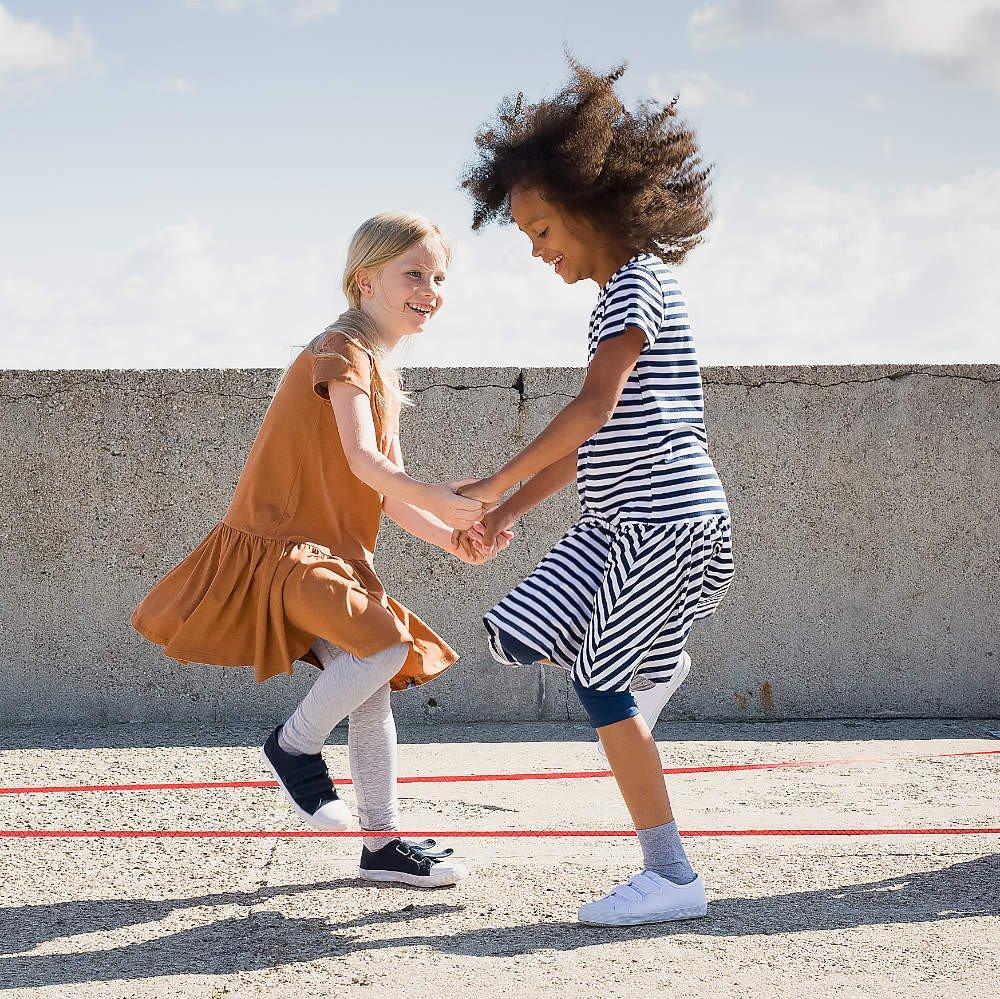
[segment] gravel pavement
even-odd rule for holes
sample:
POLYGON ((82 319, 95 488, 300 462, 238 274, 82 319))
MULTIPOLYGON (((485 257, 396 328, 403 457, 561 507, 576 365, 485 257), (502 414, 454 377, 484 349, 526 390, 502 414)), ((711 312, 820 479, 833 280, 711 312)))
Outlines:
MULTIPOLYGON (((1000 741, 989 736, 1000 721, 901 721, 756 724, 670 724, 657 730, 665 767, 684 770, 667 779, 689 854, 710 890, 707 920, 614 930, 579 926, 574 910, 639 869, 635 838, 609 834, 628 829, 627 814, 610 777, 408 782, 400 787, 405 829, 437 832, 463 855, 473 873, 457 888, 434 891, 364 884, 356 880, 356 837, 161 835, 165 833, 291 833, 302 829, 272 789, 256 787, 57 791, 53 787, 267 780, 256 752, 267 731, 259 727, 118 725, 107 729, 26 727, 6 730, 2 753, 4 788, 51 788, 0 794, 0 845, 7 875, 0 884, 0 991, 11 997, 373 997, 683 996, 706 997, 833 996, 984 999, 997 996, 1000 973, 1000 833, 953 830, 1000 829, 1000 741), (66 831, 157 831, 156 837, 65 836, 66 831), (461 835, 484 830, 496 833, 583 832, 589 835, 461 835), (804 830, 842 830, 837 835, 801 835, 804 830), (738 769, 763 762, 794 766, 738 769)), ((401 773, 406 776, 573 773, 603 770, 587 728, 577 725, 419 727, 401 733, 401 773)), ((326 753, 334 776, 346 776, 346 748, 339 730, 326 753)))

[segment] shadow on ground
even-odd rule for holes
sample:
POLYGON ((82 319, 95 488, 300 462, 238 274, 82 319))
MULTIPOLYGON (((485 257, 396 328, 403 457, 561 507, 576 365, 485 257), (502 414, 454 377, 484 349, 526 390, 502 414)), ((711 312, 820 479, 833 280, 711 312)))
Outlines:
POLYGON ((159 920, 180 909, 217 906, 256 907, 280 898, 305 893, 335 892, 357 882, 337 880, 191 898, 81 901, 13 907, 0 911, 0 938, 7 956, 0 968, 0 988, 41 988, 60 984, 142 979, 183 974, 230 975, 356 953, 405 948, 427 948, 462 957, 516 956, 548 951, 571 951, 599 945, 620 934, 639 940, 683 935, 706 938, 747 937, 885 925, 946 921, 1000 913, 1000 900, 993 889, 1000 874, 1000 855, 988 855, 930 872, 921 871, 873 882, 759 898, 727 898, 712 900, 709 920, 612 930, 582 926, 573 921, 547 921, 501 926, 484 925, 447 934, 447 928, 373 938, 363 931, 384 926, 414 926, 429 918, 461 914, 467 919, 477 917, 471 906, 444 903, 414 904, 338 922, 333 911, 328 918, 290 918, 272 911, 252 911, 148 941, 97 951, 37 955, 23 953, 42 943, 80 934, 108 932, 159 920))
MULTIPOLYGON (((1000 719, 845 719, 768 722, 764 721, 742 722, 663 720, 656 726, 655 737, 662 742, 818 742, 983 739, 1000 730, 1000 719)), ((277 720, 266 722, 216 725, 202 724, 117 724, 101 727, 68 724, 8 726, 0 736, 0 751, 18 751, 34 749, 90 749, 259 747, 277 720)), ((437 724, 401 726, 399 737, 400 745, 495 743, 529 743, 554 741, 594 743, 594 731, 587 723, 569 722, 542 722, 437 724)), ((329 745, 346 744, 346 724, 334 729, 329 745)))

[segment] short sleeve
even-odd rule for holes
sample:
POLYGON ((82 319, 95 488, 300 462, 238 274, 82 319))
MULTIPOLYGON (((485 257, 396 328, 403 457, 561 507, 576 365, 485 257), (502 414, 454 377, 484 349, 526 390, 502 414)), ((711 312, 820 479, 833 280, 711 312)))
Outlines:
POLYGON ((341 333, 335 333, 320 342, 313 350, 313 390, 324 399, 329 400, 328 382, 341 382, 357 387, 366 394, 371 395, 372 367, 371 360, 364 350, 341 333))
POLYGON ((603 315, 597 334, 595 346, 604 340, 620 335, 629 327, 636 327, 643 332, 647 346, 651 346, 656 340, 664 320, 664 299, 662 286, 656 276, 647 269, 641 266, 627 268, 616 277, 605 298, 603 315))

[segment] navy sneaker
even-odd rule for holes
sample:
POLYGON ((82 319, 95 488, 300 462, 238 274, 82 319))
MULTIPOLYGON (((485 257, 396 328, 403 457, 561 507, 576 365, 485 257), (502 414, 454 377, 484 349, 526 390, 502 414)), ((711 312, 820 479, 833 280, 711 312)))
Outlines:
POLYGON ((280 790, 298 816, 311 826, 326 831, 345 831, 352 826, 352 818, 348 805, 338 797, 321 754, 306 754, 298 755, 286 753, 278 744, 279 725, 268 737, 261 750, 261 758, 277 779, 280 790))
POLYGON ((450 860, 453 849, 435 850, 435 840, 411 841, 396 838, 374 852, 363 846, 359 875, 363 879, 381 882, 391 882, 423 887, 440 887, 454 885, 467 877, 468 871, 464 865, 450 860))

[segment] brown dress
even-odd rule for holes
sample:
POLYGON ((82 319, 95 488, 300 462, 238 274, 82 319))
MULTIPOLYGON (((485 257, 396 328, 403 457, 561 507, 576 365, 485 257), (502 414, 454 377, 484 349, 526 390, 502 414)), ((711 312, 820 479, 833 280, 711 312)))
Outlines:
MULTIPOLYGON (((228 666, 253 665, 258 682, 291 669, 300 658, 319 665, 309 648, 318 636, 358 657, 366 657, 403 641, 410 646, 406 661, 391 684, 394 691, 435 678, 459 658, 421 619, 387 596, 371 564, 381 519, 382 496, 357 478, 348 466, 326 387, 329 381, 346 382, 370 394, 371 364, 366 354, 340 333, 332 333, 322 345, 343 357, 318 357, 306 347, 288 369, 266 413, 225 516, 192 553, 158 582, 132 614, 132 627, 175 660, 228 666)), ((388 454, 398 423, 398 409, 381 424, 373 410, 381 453, 388 454)))

